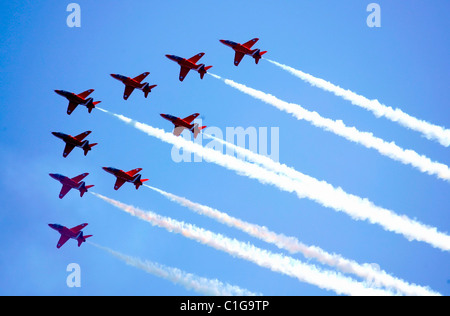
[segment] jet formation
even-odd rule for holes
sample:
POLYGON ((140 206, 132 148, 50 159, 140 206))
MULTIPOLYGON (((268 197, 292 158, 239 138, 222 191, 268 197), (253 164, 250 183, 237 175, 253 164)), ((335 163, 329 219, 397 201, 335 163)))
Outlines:
MULTIPOLYGON (((212 66, 207 66, 202 63, 198 64, 199 60, 206 54, 201 52, 188 59, 174 55, 164 55, 169 59, 177 63, 180 67, 179 79, 182 83, 191 70, 198 72, 201 80, 212 66)), ((147 82, 143 82, 150 73, 145 72, 133 78, 118 74, 110 74, 111 77, 121 82, 125 85, 123 99, 127 101, 136 88, 144 93, 144 97, 147 98, 149 94, 157 85, 155 84, 151 85, 147 82)), ((65 145, 63 156, 65 158, 71 153, 74 148, 82 148, 85 157, 98 143, 91 143, 85 139, 92 131, 87 131, 75 136, 59 132, 51 132, 54 136, 64 141, 65 145)), ((66 114, 70 115, 80 105, 86 106, 89 114, 101 101, 96 101, 90 96, 94 91, 94 89, 90 89, 78 94, 62 90, 54 90, 57 94, 66 98, 69 102, 66 114)), ((221 43, 232 48, 235 52, 234 65, 238 66, 242 60, 246 55, 251 56, 257 65, 262 56, 268 52, 252 48, 260 39, 255 38, 243 44, 227 40, 220 40, 221 43)), ((60 174, 50 173, 50 176, 62 184, 62 188, 59 195, 60 199, 64 198, 71 189, 79 190, 81 198, 93 185, 88 185, 82 180, 90 174, 84 173, 72 178, 60 174)), ((115 176, 116 180, 114 186, 114 190, 119 190, 126 182, 134 184, 137 189, 150 179, 142 179, 140 172, 143 168, 137 168, 127 172, 113 167, 103 167, 103 170, 115 176)), ((160 114, 160 116, 169 121, 174 125, 173 135, 178 136, 186 129, 193 133, 195 139, 206 126, 199 126, 199 124, 192 122, 201 114, 195 113, 187 117, 182 118, 167 114, 160 114)), ((47 224, 53 229, 60 233, 61 236, 57 244, 58 249, 62 247, 69 239, 77 240, 79 248, 91 235, 84 236, 82 230, 89 224, 85 223, 69 229, 70 228, 57 224, 47 224)))

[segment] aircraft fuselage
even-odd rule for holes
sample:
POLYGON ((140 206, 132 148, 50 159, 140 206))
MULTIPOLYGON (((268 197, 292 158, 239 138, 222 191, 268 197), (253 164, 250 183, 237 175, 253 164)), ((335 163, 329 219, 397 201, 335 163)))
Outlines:
POLYGON ((246 47, 241 44, 232 41, 226 40, 220 40, 222 43, 232 48, 236 51, 247 55, 252 55, 255 50, 250 49, 246 47))
POLYGON ((118 178, 125 180, 127 182, 133 182, 137 179, 138 175, 132 176, 128 175, 125 171, 115 168, 111 167, 103 167, 104 170, 109 173, 117 177, 118 178))
POLYGON ((182 67, 184 67, 195 70, 199 70, 201 68, 202 64, 198 65, 184 58, 174 55, 166 55, 166 57, 176 62, 182 67))
POLYGON ((141 83, 137 81, 132 78, 128 77, 118 74, 111 74, 111 76, 115 79, 120 81, 127 86, 134 87, 132 88, 142 89, 142 88, 145 84, 146 83, 141 83))

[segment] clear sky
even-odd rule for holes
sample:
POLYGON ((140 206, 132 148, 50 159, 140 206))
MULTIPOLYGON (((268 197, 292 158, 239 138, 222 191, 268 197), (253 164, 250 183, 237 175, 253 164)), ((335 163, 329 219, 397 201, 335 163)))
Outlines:
MULTIPOLYGON (((0 143, 2 174, 0 178, 0 295, 197 295, 193 291, 129 266, 107 253, 88 244, 78 248, 72 239, 59 251, 56 246, 59 235, 46 224, 57 223, 70 227, 86 222, 85 234, 94 234, 92 241, 120 252, 267 295, 330 295, 334 293, 269 270, 134 218, 87 193, 82 199, 74 189, 62 201, 58 197, 61 185, 50 177, 48 173, 60 173, 70 177, 89 172, 86 183, 95 185, 93 191, 114 199, 250 243, 277 253, 288 253, 171 202, 144 186, 137 191, 132 184, 125 184, 118 192, 113 189, 115 179, 100 168, 106 166, 127 170, 141 167, 150 185, 220 210, 238 218, 257 224, 362 263, 374 263, 398 278, 430 288, 445 295, 450 295, 450 253, 384 230, 380 226, 354 220, 343 214, 210 163, 174 162, 171 156, 172 147, 96 110, 88 114, 85 107, 79 106, 69 117, 66 113, 67 101, 52 90, 61 89, 79 93, 88 89, 96 89, 92 95, 105 109, 172 132, 172 125, 160 117, 161 112, 183 117, 199 111, 205 125, 217 127, 225 132, 226 127, 279 127, 279 161, 304 173, 387 208, 445 232, 450 232, 450 183, 423 173, 291 116, 246 95, 209 76, 202 80, 192 71, 182 83, 178 80, 179 66, 163 55, 173 54, 188 58, 200 52, 207 53, 200 62, 214 66, 210 72, 273 95, 380 137, 448 165, 450 161, 449 149, 383 118, 378 118, 340 98, 314 87, 263 60, 257 65, 247 55, 238 67, 233 66, 234 51, 220 43, 221 38, 243 43, 255 37, 261 38, 255 47, 268 51, 268 58, 306 72, 435 124, 450 128, 449 81, 449 1, 376 1, 381 7, 381 28, 369 28, 366 23, 368 1, 255 1, 77 1, 81 8, 81 28, 69 28, 66 23, 68 1, 1 1, 0 8, 0 86, 1 90, 0 143), (147 71, 151 72, 146 81, 157 86, 146 100, 137 89, 127 101, 122 100, 124 86, 108 75, 115 72, 132 77, 147 71), (86 157, 77 148, 66 158, 62 157, 64 143, 52 135, 54 131, 75 135, 88 130, 93 131, 88 140, 99 143, 86 157), (66 266, 77 262, 81 268, 81 288, 68 288, 66 266)), ((298 254, 294 258, 322 266, 298 254)))

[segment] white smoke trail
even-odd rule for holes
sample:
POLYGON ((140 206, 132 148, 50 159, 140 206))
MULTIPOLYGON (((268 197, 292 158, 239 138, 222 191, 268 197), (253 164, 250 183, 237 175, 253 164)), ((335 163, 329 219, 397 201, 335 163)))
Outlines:
POLYGON ((370 264, 359 264, 352 260, 347 259, 338 254, 331 254, 316 246, 307 246, 294 237, 287 236, 270 231, 268 228, 240 220, 218 210, 198 203, 193 202, 187 199, 148 185, 143 185, 157 192, 174 202, 186 207, 201 215, 205 215, 231 227, 236 228, 252 236, 264 241, 275 245, 281 249, 287 250, 291 253, 301 253, 307 258, 313 258, 324 264, 338 268, 341 272, 351 273, 363 278, 367 281, 375 286, 383 286, 400 292, 406 295, 424 296, 441 295, 428 288, 409 283, 390 275, 386 272, 375 268, 370 264))
POLYGON ((361 107, 374 113, 375 117, 385 117, 393 122, 397 122, 403 126, 415 131, 422 133, 428 140, 436 140, 442 145, 446 147, 450 146, 450 130, 440 126, 435 125, 423 120, 418 119, 409 115, 398 108, 394 109, 381 103, 377 100, 370 100, 349 90, 344 89, 329 82, 283 64, 268 59, 264 59, 312 85, 333 93, 337 96, 341 97, 355 105, 361 107))
POLYGON ((96 193, 90 192, 95 196, 128 213, 155 226, 164 228, 170 232, 181 234, 183 236, 235 256, 254 263, 262 267, 296 278, 301 281, 317 286, 323 289, 333 291, 338 294, 351 295, 368 295, 372 296, 379 295, 395 295, 391 291, 387 291, 371 288, 365 283, 356 282, 352 279, 331 271, 322 270, 313 265, 306 264, 296 259, 279 254, 275 254, 265 250, 256 247, 250 244, 226 237, 184 222, 182 222, 147 211, 143 211, 134 207, 106 197, 96 193))
POLYGON ((144 132, 148 135, 203 157, 206 161, 214 163, 265 184, 270 184, 286 192, 296 193, 299 198, 308 198, 334 210, 344 212, 357 220, 367 220, 373 224, 377 224, 389 231, 404 235, 409 240, 416 240, 428 243, 432 246, 446 251, 450 251, 450 236, 440 232, 435 228, 410 219, 404 215, 398 215, 389 210, 378 207, 368 200, 349 195, 339 188, 335 189, 330 185, 321 185, 320 181, 300 183, 286 176, 277 174, 259 166, 243 161, 231 156, 225 155, 211 148, 205 148, 200 145, 175 136, 162 130, 133 120, 122 115, 115 114, 102 109, 103 112, 108 113, 144 132))
POLYGON ((424 155, 420 155, 415 151, 401 148, 393 142, 389 143, 380 138, 376 137, 371 133, 367 132, 362 132, 354 127, 348 127, 340 120, 335 121, 321 116, 316 112, 309 111, 297 104, 289 103, 279 99, 274 96, 221 77, 210 73, 211 76, 223 81, 228 85, 244 93, 275 107, 292 115, 299 120, 306 120, 315 126, 343 137, 348 140, 376 150, 381 154, 394 160, 413 167, 427 174, 434 175, 443 180, 450 181, 450 169, 447 165, 433 161, 424 155))
POLYGON ((88 243, 109 253, 129 265, 161 278, 168 280, 175 284, 181 285, 187 289, 209 296, 251 296, 262 295, 260 294, 256 294, 245 289, 222 282, 216 279, 209 279, 192 274, 173 267, 169 267, 155 262, 147 261, 149 260, 142 261, 141 259, 129 256, 118 252, 106 247, 98 245, 89 241, 88 243))

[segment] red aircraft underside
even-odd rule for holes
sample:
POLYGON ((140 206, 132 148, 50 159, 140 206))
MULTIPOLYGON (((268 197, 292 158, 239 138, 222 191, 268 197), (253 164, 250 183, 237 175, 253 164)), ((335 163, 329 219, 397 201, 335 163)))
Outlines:
POLYGON ((93 147, 97 145, 97 143, 90 144, 89 141, 83 141, 85 137, 87 137, 91 132, 92 131, 87 131, 85 132, 80 134, 76 136, 73 136, 65 134, 64 133, 52 132, 53 135, 63 140, 66 144, 65 148, 64 149, 63 156, 64 158, 68 156, 75 147, 83 148, 84 152, 85 157, 87 154, 92 148, 93 147))
POLYGON ((144 93, 145 98, 146 98, 153 88, 157 86, 158 85, 151 85, 150 86, 148 82, 142 83, 141 82, 151 73, 147 72, 146 72, 136 77, 132 78, 117 74, 111 74, 112 77, 122 82, 125 86, 124 94, 123 96, 124 100, 127 100, 134 90, 137 89, 142 90, 144 93))
POLYGON ((259 49, 256 49, 252 50, 253 45, 257 43, 259 39, 255 38, 243 44, 242 44, 227 40, 220 40, 222 43, 232 48, 235 52, 235 57, 234 62, 235 66, 238 66, 245 55, 247 55, 251 56, 255 59, 255 63, 258 64, 259 60, 263 57, 261 56, 268 52, 266 51, 261 52, 259 49))
POLYGON ((104 170, 109 173, 110 173, 117 177, 114 187, 115 190, 118 190, 125 182, 129 182, 135 184, 137 190, 144 182, 145 182, 149 180, 150 179, 141 179, 141 174, 137 174, 143 169, 141 168, 137 168, 126 172, 122 170, 110 167, 103 167, 104 170))
POLYGON ((84 181, 81 181, 90 173, 84 173, 80 175, 73 178, 69 178, 65 176, 58 174, 49 174, 51 177, 58 181, 62 184, 62 188, 60 192, 59 197, 61 199, 72 189, 76 189, 80 191, 80 196, 83 197, 84 193, 88 192, 88 189, 94 186, 95 185, 88 185, 86 186, 84 181))
POLYGON ((199 127, 198 124, 192 124, 192 121, 197 118, 200 114, 199 113, 195 113, 183 119, 167 114, 160 114, 164 119, 168 120, 174 124, 174 129, 173 134, 176 136, 180 136, 184 129, 189 129, 193 134, 194 132, 194 138, 196 138, 202 129, 203 130, 207 126, 203 126, 199 127))
POLYGON ((62 247, 69 239, 74 239, 78 241, 78 247, 80 247, 83 242, 86 242, 86 239, 93 236, 94 235, 88 235, 84 236, 82 229, 88 225, 89 224, 86 223, 79 225, 70 229, 61 225, 57 224, 48 224, 51 228, 57 231, 61 234, 61 236, 57 244, 58 249, 62 247))
POLYGON ((102 102, 100 101, 93 101, 93 98, 87 98, 93 91, 94 93, 94 89, 90 89, 78 94, 62 90, 55 90, 56 93, 66 98, 69 102, 67 113, 69 115, 74 111, 77 106, 81 104, 87 107, 88 108, 88 112, 91 113, 93 108, 95 108, 95 104, 96 105, 102 102))
POLYGON ((187 59, 173 55, 166 55, 166 57, 176 62, 180 65, 181 68, 179 78, 180 81, 183 81, 189 72, 190 70, 194 70, 198 72, 200 74, 200 78, 203 79, 204 75, 208 72, 206 71, 213 67, 211 66, 206 66, 205 68, 205 64, 198 64, 197 66, 197 62, 206 54, 204 53, 200 53, 188 59, 187 59))

